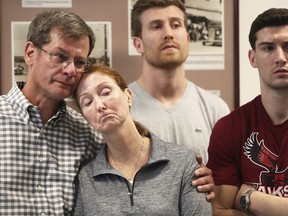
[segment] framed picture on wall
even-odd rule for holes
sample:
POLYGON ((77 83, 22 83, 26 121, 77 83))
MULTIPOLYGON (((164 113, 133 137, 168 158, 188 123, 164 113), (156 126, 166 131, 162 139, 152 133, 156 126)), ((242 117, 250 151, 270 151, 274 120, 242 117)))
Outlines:
MULTIPOLYGON (((215 70, 224 69, 224 44, 224 0, 211 0, 207 1, 201 0, 183 0, 186 7, 186 11, 188 20, 188 31, 190 38, 190 48, 188 57, 185 63, 186 69, 195 70, 215 70)), ((134 5, 137 0, 128 0, 128 27, 129 43, 128 45, 129 55, 139 55, 133 45, 133 40, 131 32, 131 11, 134 5)))
POLYGON ((26 81, 27 77, 28 69, 26 64, 24 60, 24 47, 26 42, 26 38, 28 31, 28 29, 30 22, 12 22, 11 24, 12 34, 11 33, 12 40, 11 38, 12 46, 12 84, 16 81, 26 81))
POLYGON ((251 47, 248 40, 248 37, 251 25, 254 19, 261 13, 270 8, 278 8, 282 7, 287 8, 287 1, 279 0, 261 0, 261 3, 259 5, 259 0, 234 0, 238 6, 238 10, 234 13, 238 13, 237 18, 240 22, 234 26, 238 26, 237 33, 239 37, 239 41, 238 48, 240 49, 234 48, 240 51, 234 55, 239 58, 234 60, 236 62, 238 61, 237 67, 235 69, 236 72, 235 77, 238 77, 238 83, 234 84, 239 86, 239 104, 240 106, 246 103, 256 97, 260 92, 260 84, 259 79, 258 70, 251 67, 248 57, 248 52, 251 47), (249 14, 249 16, 246 15, 249 14))
MULTIPOLYGON (((27 75, 28 71, 27 66, 24 61, 24 47, 26 42, 26 38, 30 22, 12 22, 11 25, 12 32, 11 36, 12 48, 12 85, 16 81, 27 81, 27 75)), ((89 59, 91 63, 101 63, 112 66, 112 51, 111 26, 111 22, 86 22, 92 29, 97 39, 95 45, 98 49, 93 49, 92 53, 90 54, 89 59)))

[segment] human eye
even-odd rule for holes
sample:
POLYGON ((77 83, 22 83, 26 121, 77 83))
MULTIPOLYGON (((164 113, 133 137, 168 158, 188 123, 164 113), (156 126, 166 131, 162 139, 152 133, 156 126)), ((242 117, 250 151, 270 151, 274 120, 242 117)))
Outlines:
POLYGON ((65 62, 70 58, 65 55, 61 53, 55 53, 53 56, 55 64, 56 63, 61 63, 65 62))
POLYGON ((180 22, 178 21, 173 21, 172 23, 172 27, 175 29, 180 28, 182 26, 180 22))
POLYGON ((74 61, 74 65, 78 68, 83 68, 86 64, 87 61, 83 59, 75 59, 74 61))
POLYGON ((152 30, 156 30, 161 28, 161 24, 157 22, 153 22, 155 23, 152 23, 150 27, 152 30))
POLYGON ((283 48, 287 53, 288 49, 288 43, 285 43, 283 47, 283 48))
POLYGON ((265 44, 261 46, 261 50, 266 52, 270 52, 274 50, 274 45, 270 44, 265 44))
POLYGON ((107 87, 103 87, 105 88, 101 89, 100 96, 106 96, 110 95, 111 91, 111 89, 107 87))
POLYGON ((88 97, 84 97, 86 98, 81 99, 80 104, 81 107, 89 107, 92 103, 92 99, 88 97))

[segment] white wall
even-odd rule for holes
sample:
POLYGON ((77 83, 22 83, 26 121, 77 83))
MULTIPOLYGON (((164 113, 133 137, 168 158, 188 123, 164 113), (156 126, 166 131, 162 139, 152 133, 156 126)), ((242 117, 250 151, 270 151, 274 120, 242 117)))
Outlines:
POLYGON ((249 62, 248 55, 248 50, 251 48, 248 40, 248 36, 251 24, 256 17, 265 10, 269 8, 285 7, 286 9, 288 6, 288 0, 239 0, 239 50, 239 70, 240 92, 240 105, 244 104, 251 100, 259 94, 260 94, 260 89, 258 73, 257 69, 252 68, 249 62))

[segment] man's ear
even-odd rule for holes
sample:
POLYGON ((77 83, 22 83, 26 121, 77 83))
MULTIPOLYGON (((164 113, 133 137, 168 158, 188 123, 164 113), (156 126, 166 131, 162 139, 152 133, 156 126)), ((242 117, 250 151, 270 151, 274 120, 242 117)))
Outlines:
POLYGON ((32 64, 33 64, 34 61, 36 57, 36 53, 37 49, 33 43, 29 41, 25 44, 24 54, 24 58, 25 62, 28 66, 32 64))
POLYGON ((141 54, 143 53, 143 46, 142 39, 139 37, 133 37, 133 44, 138 53, 141 54))
POLYGON ((256 52, 252 49, 251 48, 248 52, 248 56, 250 63, 253 68, 257 68, 257 64, 256 57, 255 58, 256 52))

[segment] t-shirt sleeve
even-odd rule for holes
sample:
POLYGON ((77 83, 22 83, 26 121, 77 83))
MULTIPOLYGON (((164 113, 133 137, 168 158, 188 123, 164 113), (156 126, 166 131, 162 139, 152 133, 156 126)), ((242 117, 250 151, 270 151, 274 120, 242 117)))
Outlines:
POLYGON ((237 140, 236 132, 234 128, 236 128, 231 119, 231 114, 220 119, 215 125, 212 131, 208 148, 208 160, 207 167, 212 170, 213 178, 216 185, 232 185, 239 186, 241 182, 240 170, 238 170, 241 152, 239 152, 237 140))

